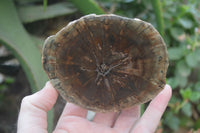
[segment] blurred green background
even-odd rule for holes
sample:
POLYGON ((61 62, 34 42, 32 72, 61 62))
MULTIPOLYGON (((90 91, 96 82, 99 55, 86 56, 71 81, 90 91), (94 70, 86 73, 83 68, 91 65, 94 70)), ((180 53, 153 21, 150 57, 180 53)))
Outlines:
MULTIPOLYGON (((168 50, 170 63, 167 75, 167 83, 171 85, 173 89, 173 95, 156 132, 159 133, 185 133, 200 132, 200 1, 196 0, 110 0, 1 0, 0 3, 0 133, 16 132, 16 122, 21 99, 26 95, 30 94, 42 88, 48 79, 41 66, 41 50, 45 38, 55 33, 65 26, 71 21, 80 17, 91 13, 100 14, 112 13, 131 18, 139 18, 154 25, 163 37, 166 43, 168 50)), ((49 113, 49 125, 48 129, 50 132, 53 127, 52 119, 55 114, 52 109, 49 113)), ((142 107, 145 108, 146 104, 142 107)))

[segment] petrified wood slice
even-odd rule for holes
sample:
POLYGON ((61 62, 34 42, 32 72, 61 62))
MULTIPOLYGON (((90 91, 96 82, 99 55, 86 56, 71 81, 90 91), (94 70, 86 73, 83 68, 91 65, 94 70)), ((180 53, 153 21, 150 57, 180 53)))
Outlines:
POLYGON ((168 66, 168 55, 165 43, 160 35, 152 25, 138 19, 131 19, 114 15, 96 15, 92 14, 83 17, 70 23, 55 35, 48 38, 45 42, 43 50, 43 56, 42 60, 44 69, 54 87, 58 90, 62 97, 68 101, 90 110, 101 112, 114 111, 118 111, 132 106, 138 104, 144 103, 150 100, 158 94, 165 87, 165 79, 168 66))

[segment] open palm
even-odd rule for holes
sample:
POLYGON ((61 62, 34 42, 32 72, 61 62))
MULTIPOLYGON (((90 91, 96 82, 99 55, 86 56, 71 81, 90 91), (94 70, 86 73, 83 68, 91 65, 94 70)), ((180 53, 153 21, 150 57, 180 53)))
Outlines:
MULTIPOLYGON (((164 89, 153 99, 144 113, 140 118, 140 105, 135 106, 124 110, 119 113, 112 112, 108 113, 96 113, 95 117, 94 117, 93 121, 87 121, 86 116, 88 111, 71 103, 67 103, 53 133, 153 133, 155 130, 166 107, 171 96, 171 90, 170 86, 166 85, 164 89)), ((52 108, 56 101, 58 93, 52 86, 49 81, 42 90, 32 95, 28 96, 23 99, 19 115, 18 122, 18 133, 23 133, 27 132, 32 133, 47 133, 47 112, 52 108)))

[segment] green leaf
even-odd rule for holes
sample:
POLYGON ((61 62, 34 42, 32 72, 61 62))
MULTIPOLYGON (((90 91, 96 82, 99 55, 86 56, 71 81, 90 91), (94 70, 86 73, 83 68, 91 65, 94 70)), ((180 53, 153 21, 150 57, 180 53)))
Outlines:
POLYGON ((198 58, 200 58, 196 56, 194 52, 191 53, 187 55, 186 56, 186 62, 188 65, 189 66, 193 68, 197 66, 198 64, 198 58))
MULTIPOLYGON (((195 127, 196 129, 200 129, 200 118, 198 118, 195 122, 194 128, 195 127)), ((198 133, 198 131, 196 132, 198 133)))
POLYGON ((181 109, 181 110, 186 116, 190 117, 192 115, 191 104, 190 103, 186 103, 181 109))
POLYGON ((200 113, 200 104, 197 105, 197 109, 200 113))
POLYGON ((17 3, 22 4, 29 4, 35 2, 41 2, 41 0, 15 0, 17 3))
POLYGON ((194 90, 198 91, 200 94, 200 81, 198 82, 196 82, 194 88, 194 90))
POLYGON ((192 93, 190 97, 190 99, 192 102, 196 102, 200 100, 200 92, 196 91, 192 91, 192 93))
POLYGON ((43 0, 43 8, 45 11, 48 3, 48 0, 43 0))
POLYGON ((176 73, 175 78, 175 79, 178 83, 179 86, 183 88, 187 85, 188 79, 187 77, 184 77, 179 74, 176 73))
POLYGON ((73 5, 68 2, 62 2, 55 4, 49 6, 48 5, 44 11, 44 9, 43 5, 38 5, 20 6, 18 7, 18 11, 20 18, 23 23, 28 23, 32 22, 49 18, 51 18, 64 15, 68 15, 76 12, 78 10, 72 6, 73 5))
POLYGON ((186 17, 183 17, 178 20, 178 21, 185 29, 189 29, 193 27, 193 21, 190 19, 186 17))
MULTIPOLYGON (((196 60, 198 61, 198 63, 200 63, 200 57, 199 57, 200 56, 200 48, 197 48, 195 49, 194 53, 196 60)), ((200 43, 200 42, 199 42, 200 43)), ((199 45, 200 45, 200 44, 199 45)))
POLYGON ((105 13, 101 7, 100 9, 100 5, 99 7, 98 4, 93 0, 70 0, 81 12, 82 13, 86 15, 89 14, 93 13, 98 14, 105 14, 105 13))
MULTIPOLYGON (((0 1, 0 18, 1 16, 0 25, 0 42, 9 48, 12 53, 16 56, 23 68, 31 86, 33 92, 37 91, 43 87, 45 83, 48 79, 46 75, 42 69, 41 60, 41 55, 39 51, 30 37, 27 33, 20 21, 16 9, 12 0, 4 0, 0 1)), ((47 121, 49 126, 50 125, 52 125, 52 119, 51 119, 47 121)), ((48 126, 48 131, 50 131, 50 133, 53 126, 50 127, 48 126)), ((52 112, 48 113, 48 118, 54 114, 50 113, 52 112)))
POLYGON ((173 94, 170 100, 170 103, 173 104, 181 103, 182 99, 179 97, 177 97, 174 95, 173 94))
POLYGON ((190 123, 193 123, 192 120, 193 122, 192 118, 185 115, 181 114, 179 117, 180 124, 179 127, 185 127, 192 124, 190 123))
POLYGON ((181 12, 184 13, 188 12, 190 8, 188 5, 181 5, 180 8, 181 12))
POLYGON ((45 83, 48 79, 42 68, 41 61, 41 55, 39 51, 30 37, 27 33, 20 21, 18 17, 18 15, 14 5, 12 1, 10 0, 2 0, 4 1, 0 1, 0 14, 1 18, 0 25, 0 42, 5 45, 8 49, 10 49, 15 56, 16 56, 23 68, 25 72, 30 84, 33 91, 34 92, 38 90, 43 87, 45 83))
POLYGON ((191 72, 191 68, 186 65, 188 64, 184 63, 186 62, 182 60, 178 62, 176 68, 176 72, 183 77, 185 77, 189 76, 191 72))
POLYGON ((172 48, 168 48, 168 53, 170 61, 171 60, 178 60, 182 58, 184 54, 184 52, 183 48, 178 47, 174 47, 172 48))
POLYGON ((178 37, 184 33, 184 30, 182 28, 176 27, 171 27, 170 32, 173 38, 177 40, 178 41, 179 41, 178 37))
POLYGON ((30 36, 31 38, 34 42, 36 46, 40 52, 41 54, 42 52, 43 44, 45 40, 45 39, 37 37, 37 36, 32 35, 30 36))
POLYGON ((179 127, 180 121, 177 116, 176 116, 171 112, 166 113, 167 115, 165 117, 164 123, 169 126, 172 130, 177 130, 179 127))
POLYGON ((11 77, 6 77, 5 82, 5 83, 10 84, 14 82, 15 80, 15 78, 11 77))
POLYGON ((175 89, 178 85, 179 84, 178 80, 177 80, 174 78, 168 78, 167 80, 167 84, 168 84, 173 88, 171 89, 175 89))
POLYGON ((192 92, 190 88, 185 90, 181 89, 180 92, 180 93, 183 98, 184 99, 188 99, 192 96, 192 92))

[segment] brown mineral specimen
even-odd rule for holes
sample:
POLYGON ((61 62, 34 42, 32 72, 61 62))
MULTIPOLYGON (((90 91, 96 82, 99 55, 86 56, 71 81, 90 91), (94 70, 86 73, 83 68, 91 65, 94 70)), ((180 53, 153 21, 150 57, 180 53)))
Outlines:
POLYGON ((138 104, 145 103, 153 98, 164 88, 167 69, 168 67, 168 55, 166 46, 161 36, 151 24, 138 19, 132 19, 110 14, 111 15, 96 15, 92 14, 83 17, 70 23, 55 35, 50 37, 45 41, 42 60, 44 69, 46 72, 52 84, 59 92, 64 99, 87 109, 99 112, 118 111, 132 106, 138 104))

